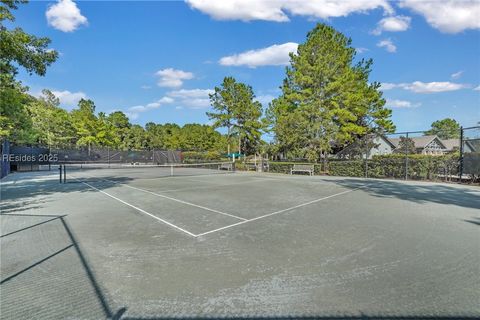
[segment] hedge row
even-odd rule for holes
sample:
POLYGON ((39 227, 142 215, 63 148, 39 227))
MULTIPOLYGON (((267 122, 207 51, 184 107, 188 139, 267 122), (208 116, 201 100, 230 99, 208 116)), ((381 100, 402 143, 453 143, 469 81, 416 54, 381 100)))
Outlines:
MULTIPOLYGON (((458 173, 458 166, 459 156, 455 154, 436 156, 428 155, 408 155, 408 175, 410 179, 427 180, 431 180, 436 179, 438 174, 454 175, 458 173)), ((368 177, 375 178, 405 178, 405 169, 406 157, 403 155, 393 155, 376 156, 367 161, 367 171, 368 177)), ((326 165, 326 171, 323 164, 313 164, 315 174, 327 174, 337 176, 364 177, 366 168, 365 160, 330 160, 326 165)), ((284 173, 289 174, 294 163, 289 162, 270 162, 270 172, 284 173)))

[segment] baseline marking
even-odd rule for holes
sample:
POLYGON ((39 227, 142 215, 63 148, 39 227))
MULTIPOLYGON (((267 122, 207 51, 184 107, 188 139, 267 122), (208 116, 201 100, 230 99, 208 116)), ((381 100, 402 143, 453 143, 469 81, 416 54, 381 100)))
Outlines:
POLYGON ((89 184, 80 180, 78 180, 89 187, 106 195, 132 208, 153 218, 159 221, 187 234, 193 237, 196 237, 196 235, 186 230, 171 223, 152 214, 127 202, 116 197, 108 193, 89 184))
POLYGON ((213 209, 195 204, 185 201, 164 195, 150 191, 148 190, 135 187, 122 183, 114 181, 107 179, 102 179, 100 178, 99 180, 107 181, 113 183, 122 185, 129 188, 147 193, 160 197, 173 201, 188 205, 212 212, 227 216, 238 219, 238 220, 247 221, 247 219, 234 215, 213 209))
POLYGON ((199 234, 195 235, 197 237, 209 234, 236 226, 247 223, 249 222, 258 220, 275 215, 289 211, 302 207, 306 206, 331 198, 352 192, 361 188, 363 188, 363 186, 348 190, 335 194, 318 199, 317 199, 304 203, 284 209, 280 210, 267 214, 233 224, 229 225, 199 234))

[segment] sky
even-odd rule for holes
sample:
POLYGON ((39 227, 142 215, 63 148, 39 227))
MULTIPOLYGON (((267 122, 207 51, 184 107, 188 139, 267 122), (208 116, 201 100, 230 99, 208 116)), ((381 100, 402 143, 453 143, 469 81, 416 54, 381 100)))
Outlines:
POLYGON ((258 100, 265 106, 281 93, 279 88, 284 78, 289 52, 295 52, 297 44, 305 41, 307 33, 318 23, 327 23, 350 38, 357 51, 356 59, 373 58, 374 64, 370 79, 381 83, 387 107, 393 110, 392 118, 398 131, 427 130, 433 121, 448 117, 456 119, 462 126, 473 126, 480 121, 480 7, 480 1, 352 0, 348 1, 318 0, 307 1, 293 0, 264 1, 259 0, 115 1, 35 1, 19 6, 13 26, 20 26, 27 32, 52 39, 50 47, 58 51, 60 56, 43 77, 19 72, 19 78, 35 96, 43 89, 50 89, 60 98, 61 106, 68 110, 74 108, 81 97, 95 101, 97 111, 110 112, 118 110, 125 112, 133 123, 144 124, 151 121, 158 123, 210 123, 205 113, 210 109, 208 95, 215 86, 219 86, 226 75, 252 86, 258 100))

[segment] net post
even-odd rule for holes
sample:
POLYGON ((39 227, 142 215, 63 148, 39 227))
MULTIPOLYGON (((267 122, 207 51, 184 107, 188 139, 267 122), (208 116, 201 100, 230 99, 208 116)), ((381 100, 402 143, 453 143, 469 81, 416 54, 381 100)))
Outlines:
POLYGON ((59 170, 59 183, 62 183, 62 165, 60 164, 58 168, 59 170))
POLYGON ((66 183, 66 165, 63 165, 63 183, 66 183))

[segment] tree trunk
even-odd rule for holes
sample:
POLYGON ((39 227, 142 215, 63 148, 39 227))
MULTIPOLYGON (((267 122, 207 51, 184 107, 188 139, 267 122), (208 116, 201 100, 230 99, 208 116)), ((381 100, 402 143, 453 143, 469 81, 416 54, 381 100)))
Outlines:
POLYGON ((230 126, 228 126, 227 129, 227 154, 230 155, 230 126))

